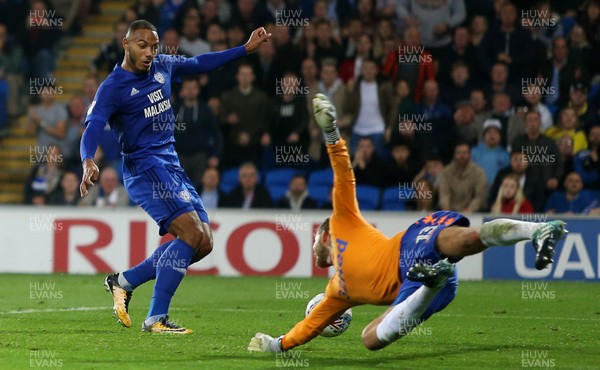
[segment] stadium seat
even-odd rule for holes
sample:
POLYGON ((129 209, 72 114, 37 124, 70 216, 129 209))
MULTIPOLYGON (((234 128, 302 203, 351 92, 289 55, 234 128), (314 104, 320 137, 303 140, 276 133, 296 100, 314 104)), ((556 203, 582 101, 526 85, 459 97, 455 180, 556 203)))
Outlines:
POLYGON ((283 186, 279 185, 268 185, 266 186, 269 192, 274 204, 276 204, 278 200, 282 198, 285 194, 288 189, 287 185, 283 186))
POLYGON ((374 186, 366 185, 356 185, 356 194, 360 209, 363 210, 376 210, 379 206, 379 202, 380 188, 374 186))
POLYGON ((310 175, 308 182, 309 187, 312 186, 326 186, 330 188, 333 186, 333 173, 332 169, 328 168, 327 169, 319 170, 312 172, 310 175))
POLYGON ((228 193, 236 187, 238 183, 238 179, 239 169, 237 168, 231 168, 233 169, 226 170, 222 173, 221 178, 220 185, 219 185, 221 192, 228 193))
POLYGON ((399 188, 395 187, 394 186, 396 199, 403 202, 405 202, 416 199, 418 194, 417 190, 414 186, 410 188, 399 188))
POLYGON ((330 201, 329 197, 330 189, 331 191, 331 186, 327 186, 316 185, 308 187, 309 195, 312 198, 316 201, 319 207, 322 207, 325 203, 330 201))
POLYGON ((304 172, 300 170, 289 168, 285 168, 281 169, 275 169, 271 170, 266 174, 265 179, 265 187, 276 186, 283 186, 288 187, 290 181, 293 176, 299 174, 304 175, 304 172))
MULTIPOLYGON (((389 210, 402 211, 406 209, 406 205, 405 201, 401 199, 398 187, 389 187, 383 190, 382 197, 382 205, 381 210, 389 210)), ((402 199, 411 199, 405 197, 402 199)))

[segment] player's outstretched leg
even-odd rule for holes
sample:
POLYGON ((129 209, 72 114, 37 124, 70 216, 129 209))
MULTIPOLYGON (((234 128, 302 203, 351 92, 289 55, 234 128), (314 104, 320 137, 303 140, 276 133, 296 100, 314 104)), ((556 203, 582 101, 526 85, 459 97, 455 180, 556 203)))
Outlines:
POLYGON ((456 259, 481 252, 489 247, 496 246, 511 246, 520 241, 531 240, 536 253, 536 261, 535 265, 538 270, 544 269, 553 261, 554 249, 559 240, 568 232, 565 228, 566 224, 559 220, 539 223, 500 218, 483 224, 479 229, 471 227, 448 227, 440 232, 436 241, 436 247, 442 255, 456 259))
POLYGON ((453 285, 447 285, 448 280, 454 275, 454 265, 446 259, 439 261, 433 265, 416 264, 409 271, 407 275, 408 279, 423 284, 399 304, 391 307, 382 315, 367 326, 363 331, 362 336, 363 342, 368 349, 373 350, 382 349, 391 343, 408 334, 423 321, 423 315, 438 294, 444 289, 454 290, 453 285))
POLYGON ((356 198, 355 176, 351 165, 349 153, 344 140, 340 137, 340 133, 336 123, 337 115, 335 107, 324 94, 317 94, 313 100, 314 113, 315 119, 322 131, 325 139, 328 154, 334 175, 332 195, 332 220, 336 220, 335 224, 347 222, 351 219, 361 218, 358 202, 356 198))
POLYGON ((142 326, 142 331, 151 332, 177 334, 188 334, 193 331, 180 326, 169 320, 168 312, 171 300, 186 272, 188 267, 195 256, 201 258, 209 254, 212 249, 212 240, 210 236, 210 230, 207 224, 201 222, 196 212, 186 212, 172 221, 168 229, 169 233, 177 236, 166 249, 158 260, 156 267, 156 279, 151 304, 147 317, 142 326))

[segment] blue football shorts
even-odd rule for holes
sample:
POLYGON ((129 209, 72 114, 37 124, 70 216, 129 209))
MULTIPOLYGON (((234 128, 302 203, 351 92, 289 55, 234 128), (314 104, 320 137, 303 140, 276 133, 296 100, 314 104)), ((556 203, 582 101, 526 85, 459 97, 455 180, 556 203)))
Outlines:
MULTIPOLYGON (((435 242, 438 235, 444 228, 454 225, 464 226, 466 227, 470 225, 470 221, 465 217, 457 213, 450 211, 438 211, 420 219, 411 225, 402 237, 401 244, 399 264, 399 272, 401 276, 402 285, 396 298, 392 305, 396 305, 405 300, 419 288, 423 284, 411 281, 406 278, 408 270, 415 264, 420 263, 428 265, 432 265, 446 257, 440 255, 435 246, 435 242)), ((450 277, 445 285, 436 296, 424 313, 420 319, 421 322, 426 320, 433 314, 442 310, 453 300, 457 293, 458 285, 457 273, 455 269, 454 276, 450 277)))
POLYGON ((148 213, 159 226, 159 232, 161 236, 166 234, 172 221, 182 214, 195 211, 202 222, 209 223, 208 215, 199 196, 191 182, 180 166, 154 166, 147 170, 123 180, 125 187, 131 199, 148 213))

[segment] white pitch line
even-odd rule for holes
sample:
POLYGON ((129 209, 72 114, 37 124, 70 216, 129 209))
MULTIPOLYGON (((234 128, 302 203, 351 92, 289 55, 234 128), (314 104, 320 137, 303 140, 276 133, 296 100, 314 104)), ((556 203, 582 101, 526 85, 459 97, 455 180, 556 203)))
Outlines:
POLYGON ((81 311, 94 311, 107 310, 112 307, 76 307, 68 308, 46 309, 30 309, 20 310, 4 311, 0 311, 0 315, 17 314, 23 314, 46 313, 66 312, 81 311))
MULTIPOLYGON (((501 314, 495 315, 472 315, 454 314, 438 313, 434 316, 449 318, 460 317, 460 318, 495 319, 517 319, 546 320, 550 322, 555 321, 600 321, 600 319, 588 318, 558 317, 528 316, 514 316, 501 314)), ((0 315, 46 313, 69 312, 77 312, 109 310, 113 307, 105 306, 107 307, 80 307, 49 309, 28 309, 24 310, 0 311, 0 315)), ((263 309, 246 309, 242 308, 238 309, 230 308, 213 308, 206 311, 229 312, 265 313, 295 313, 301 311, 291 310, 263 309)), ((171 310, 178 311, 188 311, 189 309, 175 307, 171 310)))
MULTIPOLYGON (((471 318, 486 319, 490 318, 505 319, 523 319, 544 320, 553 321, 551 320, 578 321, 600 321, 600 318, 597 319, 593 318, 582 318, 560 317, 524 316, 514 316, 501 314, 495 315, 471 315, 455 314, 437 313, 432 317, 440 317, 451 318, 455 317, 466 318, 471 318)), ((287 310, 245 309, 221 308, 219 309, 212 309, 209 311, 235 312, 264 313, 295 313, 295 310, 287 310)))
POLYGON ((439 313, 434 315, 442 317, 446 317, 450 318, 454 317, 467 318, 478 318, 482 319, 493 318, 518 319, 546 320, 552 323, 552 320, 577 321, 600 321, 600 318, 597 319, 593 318, 585 318, 563 317, 558 317, 528 316, 514 316, 501 314, 493 315, 473 315, 453 314, 449 314, 439 313))

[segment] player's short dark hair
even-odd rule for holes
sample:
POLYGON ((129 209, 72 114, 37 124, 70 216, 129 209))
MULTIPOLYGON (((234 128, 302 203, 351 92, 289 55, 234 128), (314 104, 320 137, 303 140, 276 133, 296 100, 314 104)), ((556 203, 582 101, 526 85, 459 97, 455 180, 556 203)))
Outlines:
POLYGON ((157 28, 151 23, 149 21, 143 20, 137 20, 130 23, 127 30, 127 38, 133 32, 142 29, 150 30, 154 32, 157 32, 157 28))

